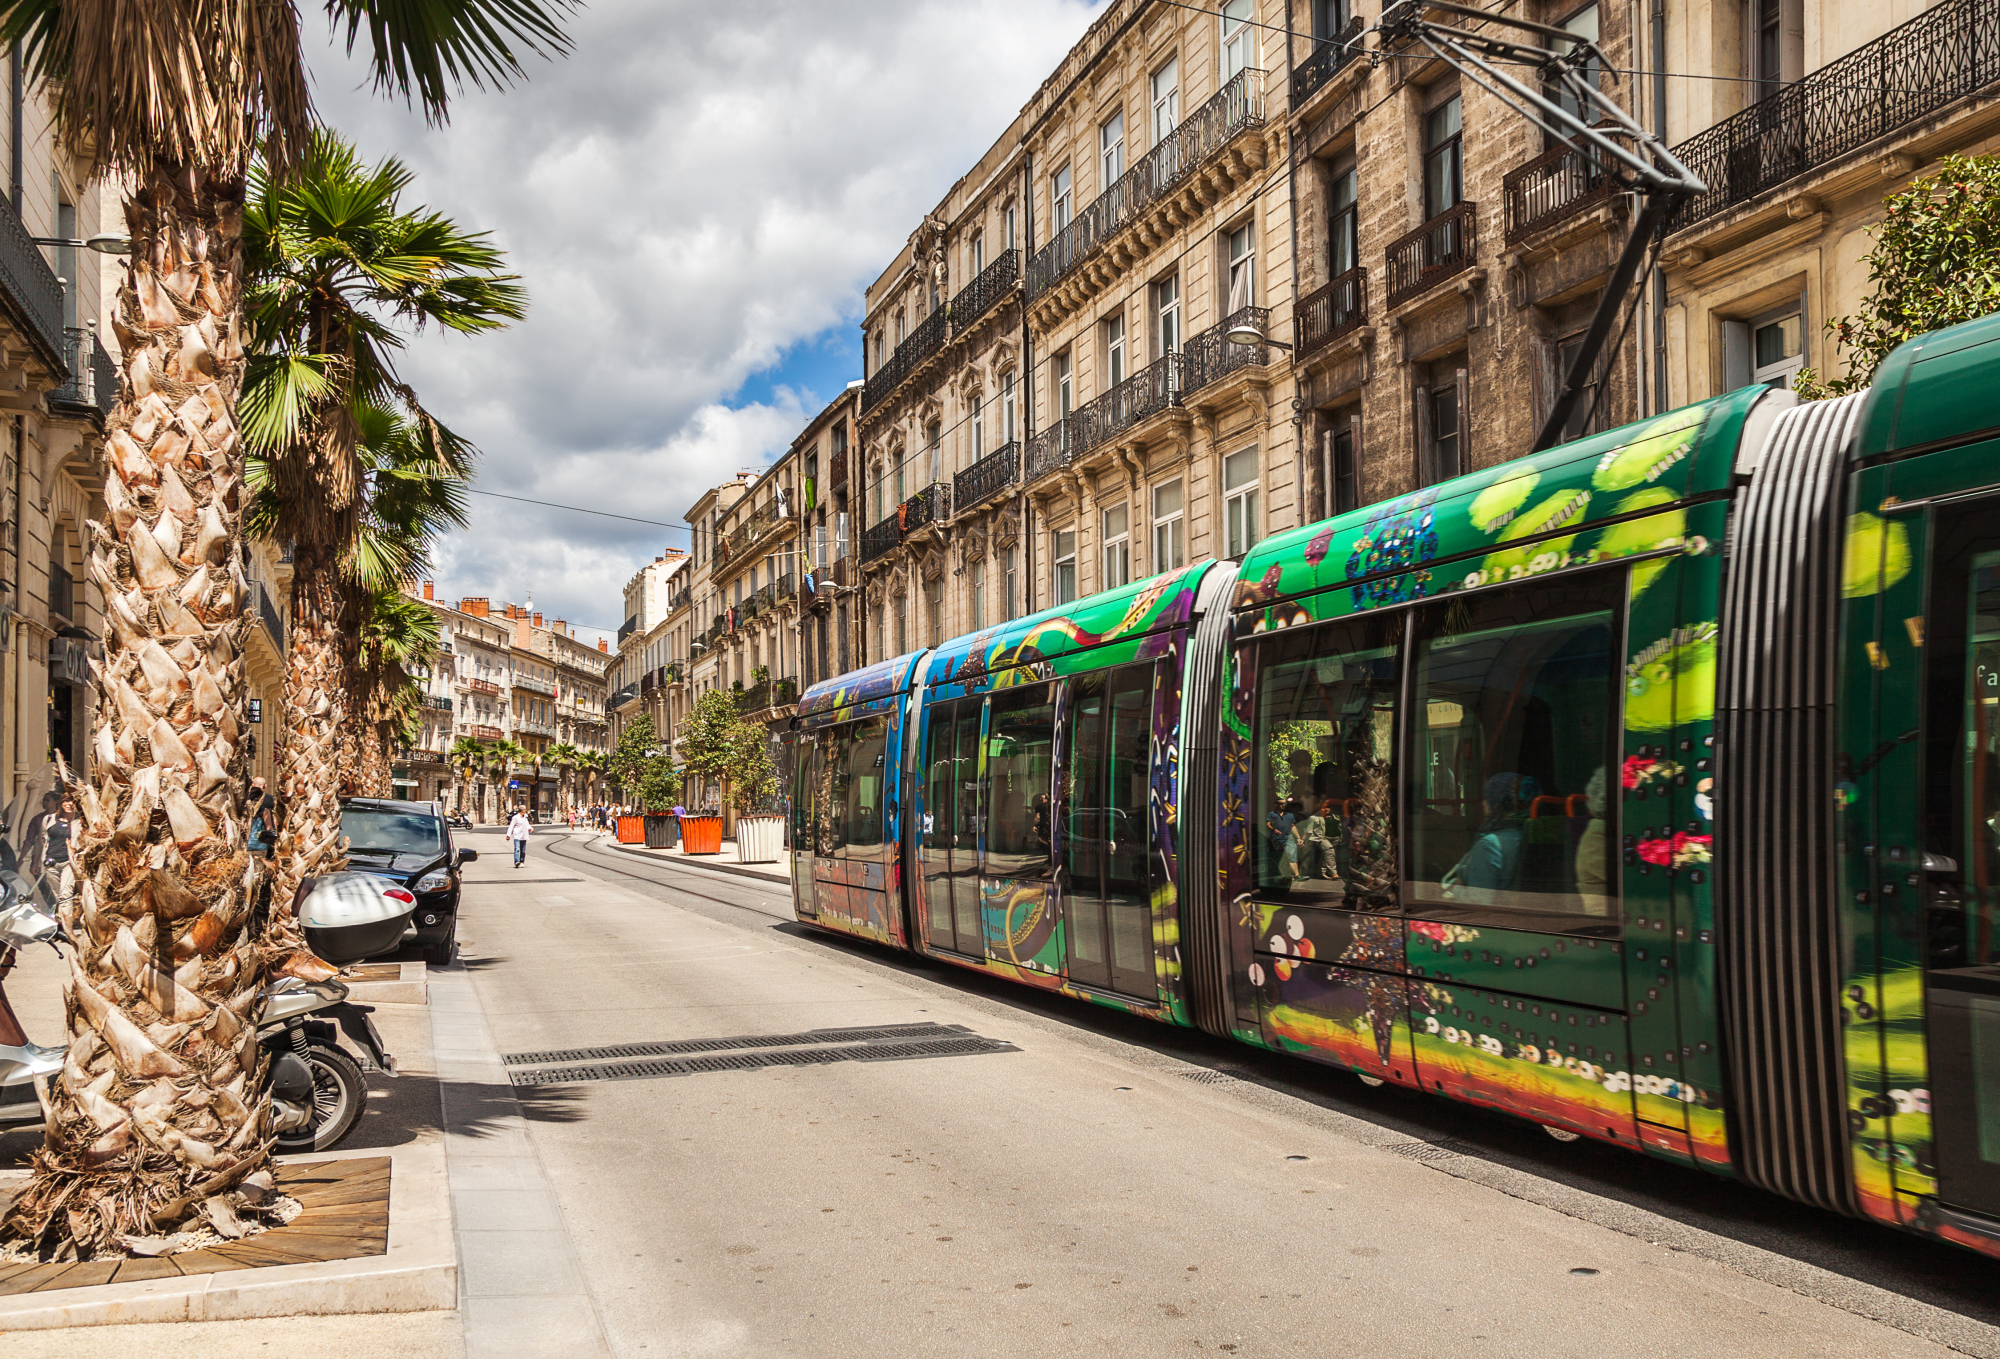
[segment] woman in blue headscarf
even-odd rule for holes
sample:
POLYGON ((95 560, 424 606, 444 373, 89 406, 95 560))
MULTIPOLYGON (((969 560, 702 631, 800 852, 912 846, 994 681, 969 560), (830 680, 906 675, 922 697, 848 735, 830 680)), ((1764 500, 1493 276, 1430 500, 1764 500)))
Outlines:
POLYGON ((1540 788, 1533 776, 1502 772, 1487 779, 1482 790, 1484 818, 1468 851, 1446 876, 1446 883, 1487 890, 1509 890, 1517 885, 1529 811, 1540 788))

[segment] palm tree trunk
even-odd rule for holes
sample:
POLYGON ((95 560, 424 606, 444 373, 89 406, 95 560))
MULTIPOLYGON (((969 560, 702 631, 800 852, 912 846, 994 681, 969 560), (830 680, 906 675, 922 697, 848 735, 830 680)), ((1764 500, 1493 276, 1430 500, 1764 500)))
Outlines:
POLYGON ((273 857, 273 906, 266 935, 275 971, 317 980, 335 971, 312 954, 288 907, 300 882, 336 870, 345 862, 335 772, 345 691, 340 681, 340 595, 334 553, 326 545, 302 540, 296 546, 284 698, 285 723, 276 766, 285 810, 273 857))
POLYGON ((240 827, 245 679, 240 649, 247 589, 237 548, 243 460, 233 408, 243 369, 240 322, 242 182, 189 170, 158 170, 125 205, 134 250, 116 301, 123 379, 109 426, 104 463, 106 523, 92 523, 89 575, 107 601, 106 657, 93 668, 98 700, 95 751, 74 850, 82 881, 64 913, 75 944, 66 991, 69 1039, 66 1070, 50 1083, 48 1132, 31 1181, 12 1203, 0 1231, 60 1260, 120 1251, 122 1239, 170 1233, 270 1163, 265 1072, 254 1029, 265 954, 245 933, 259 876, 240 827))

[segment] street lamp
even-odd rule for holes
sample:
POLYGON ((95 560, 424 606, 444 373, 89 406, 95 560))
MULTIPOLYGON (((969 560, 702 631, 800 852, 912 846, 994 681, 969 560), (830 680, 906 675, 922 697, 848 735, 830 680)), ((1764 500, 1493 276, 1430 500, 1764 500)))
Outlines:
POLYGON ((1224 338, 1227 343, 1246 346, 1262 344, 1288 351, 1294 349, 1293 345, 1268 338, 1260 327, 1246 319, 1233 326, 1225 332, 1224 338))
POLYGON ((34 244, 48 246, 63 246, 88 249, 101 254, 118 255, 130 255, 133 244, 129 236, 112 233, 101 233, 85 239, 67 238, 32 238, 34 244))

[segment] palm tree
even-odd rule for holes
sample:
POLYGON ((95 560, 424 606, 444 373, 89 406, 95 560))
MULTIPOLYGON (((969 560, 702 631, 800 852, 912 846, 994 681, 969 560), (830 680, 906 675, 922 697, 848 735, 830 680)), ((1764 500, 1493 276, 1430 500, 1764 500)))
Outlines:
POLYGON ((571 794, 571 780, 581 752, 565 741, 548 747, 544 757, 559 770, 559 802, 564 809, 574 804, 571 794))
POLYGON ((363 796, 393 797, 389 754, 392 742, 400 741, 418 718, 421 694, 410 672, 431 663, 440 642, 440 624, 433 610, 396 589, 373 591, 360 609, 358 682, 350 691, 352 711, 357 719, 349 724, 359 738, 342 744, 359 745, 360 790, 363 796))
POLYGON ((409 331, 434 326, 466 334, 493 330, 525 315, 526 296, 485 233, 467 233, 443 215, 400 203, 413 175, 394 157, 367 166, 352 146, 324 129, 316 133, 297 170, 281 183, 255 165, 244 225, 250 353, 241 402, 246 443, 265 460, 256 484, 259 526, 296 544, 285 702, 287 738, 277 757, 282 792, 302 813, 286 819, 273 858, 276 890, 287 895, 299 879, 339 866, 338 799, 300 797, 331 786, 345 793, 386 780, 386 771, 355 763, 373 752, 352 686, 360 679, 358 642, 367 607, 421 568, 430 535, 465 522, 463 503, 424 504, 403 493, 394 508, 418 514, 412 523, 383 518, 373 493, 414 489, 382 484, 385 459, 428 475, 430 488, 461 482, 470 475, 472 448, 428 415, 396 373, 394 358, 409 331))
POLYGON ((485 742, 469 737, 459 737, 451 748, 448 757, 448 762, 458 775, 460 780, 459 811, 465 811, 464 794, 466 789, 485 767, 487 756, 485 742))
MULTIPOLYGON (((268 1074, 246 1017, 267 974, 262 948, 242 936, 261 883, 241 831, 245 670, 233 638, 248 592, 237 547, 244 466, 235 405, 244 365, 242 216, 247 172, 258 145, 281 175, 303 156, 313 122, 295 4, 264 0, 163 0, 109 6, 97 0, 0 0, 0 42, 15 44, 30 75, 50 88, 58 134, 73 156, 124 184, 132 250, 113 316, 122 370, 119 402, 107 422, 103 515, 88 568, 107 611, 95 763, 80 796, 86 821, 71 844, 81 882, 67 922, 79 946, 69 963, 69 1077, 50 1083, 46 1145, 0 1224, 0 1235, 52 1259, 87 1259, 178 1228, 202 1214, 233 1221, 242 1181, 270 1164, 268 1074)), ((568 45, 558 23, 571 0, 328 0, 328 14, 370 61, 376 87, 412 100, 439 122, 456 87, 506 84, 521 73, 519 53, 555 53, 568 45)))
POLYGON ((490 768, 497 776, 502 793, 502 812, 508 812, 510 799, 506 795, 507 787, 513 767, 527 759, 528 753, 525 748, 511 738, 502 738, 489 744, 490 768))
POLYGON ((600 775, 608 768, 608 756, 603 750, 587 749, 578 752, 576 768, 585 776, 584 802, 588 805, 598 801, 596 790, 600 775))

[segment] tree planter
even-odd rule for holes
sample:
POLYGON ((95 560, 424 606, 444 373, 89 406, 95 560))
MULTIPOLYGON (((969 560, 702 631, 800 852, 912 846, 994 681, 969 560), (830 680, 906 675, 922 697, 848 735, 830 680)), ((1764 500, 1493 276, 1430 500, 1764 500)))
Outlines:
POLYGON ((687 854, 719 854, 721 847, 722 817, 718 814, 683 814, 680 819, 683 852, 687 854))
POLYGON ((738 816, 736 840, 740 863, 774 862, 778 857, 781 847, 784 816, 772 813, 749 813, 738 816))
POLYGON ((643 844, 645 839, 644 817, 636 815, 622 815, 616 818, 617 838, 620 844, 643 844))
POLYGON ((673 848, 680 842, 679 819, 672 813, 659 813, 647 812, 644 817, 644 842, 646 848, 673 848))

